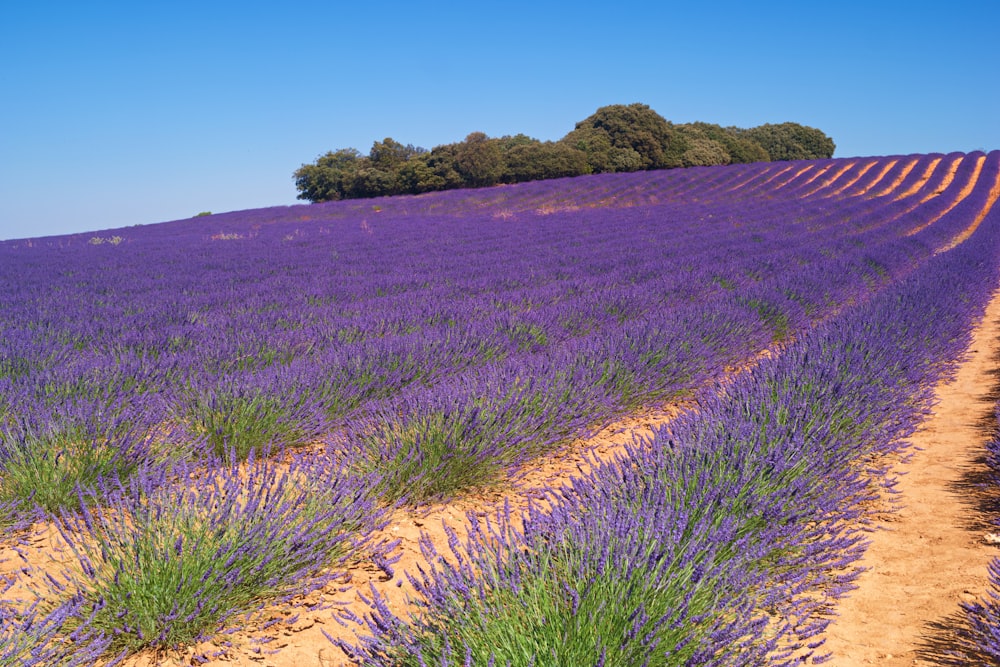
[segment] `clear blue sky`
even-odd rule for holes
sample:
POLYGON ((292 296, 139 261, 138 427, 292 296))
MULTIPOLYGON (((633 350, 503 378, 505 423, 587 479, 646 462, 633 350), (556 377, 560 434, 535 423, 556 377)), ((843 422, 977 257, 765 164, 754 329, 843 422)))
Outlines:
POLYGON ((821 128, 837 142, 836 157, 1000 149, 1000 51, 996 47, 1000 3, 989 0, 929 4, 873 0, 832 3, 719 1, 715 2, 419 2, 91 1, 7 0, 0 5, 0 239, 98 230, 189 217, 203 210, 216 212, 296 203, 292 171, 330 149, 352 147, 367 153, 374 141, 387 137, 429 148, 482 131, 493 137, 521 132, 542 140, 558 139, 602 105, 642 102, 673 122, 703 121, 743 127, 790 121, 821 128))

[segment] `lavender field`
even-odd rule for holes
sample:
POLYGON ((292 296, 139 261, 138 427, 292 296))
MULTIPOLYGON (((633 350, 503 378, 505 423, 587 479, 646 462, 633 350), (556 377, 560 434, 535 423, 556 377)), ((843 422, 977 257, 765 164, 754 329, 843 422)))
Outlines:
MULTIPOLYGON (((862 551, 866 506, 883 485, 888 462, 929 409, 933 384, 950 375, 1000 278, 1000 152, 780 162, 589 176, 480 189, 234 212, 154 225, 0 243, 0 526, 9 558, 0 567, 0 665, 93 665, 196 644, 239 627, 257 609, 293 601, 333 583, 350 563, 369 562, 393 575, 394 545, 375 536, 394 508, 421 506, 500 486, 570 442, 643 408, 682 401, 692 407, 653 437, 557 487, 525 513, 474 519, 446 554, 425 543, 426 567, 411 574, 416 615, 394 608, 375 590, 367 612, 342 614, 358 631, 357 642, 331 638, 346 658, 368 665, 816 665, 828 659, 817 639, 832 603, 850 587, 862 551), (55 529, 68 548, 58 567, 18 560, 35 531, 55 529)), ((979 629, 968 640, 996 647, 996 608, 969 607, 979 629)))

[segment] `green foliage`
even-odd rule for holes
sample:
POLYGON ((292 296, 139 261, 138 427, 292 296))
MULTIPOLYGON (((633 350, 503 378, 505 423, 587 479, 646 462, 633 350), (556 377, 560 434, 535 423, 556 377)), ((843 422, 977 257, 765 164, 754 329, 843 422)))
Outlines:
POLYGON ((355 149, 341 149, 321 155, 314 164, 304 165, 293 174, 299 194, 297 198, 314 202, 339 200, 347 197, 361 154, 355 149))
POLYGON ((730 163, 748 163, 770 161, 769 153, 759 144, 745 135, 743 130, 734 127, 724 128, 719 125, 701 122, 696 122, 677 127, 687 130, 697 131, 699 135, 721 144, 730 158, 730 163))
POLYGON ((817 129, 790 122, 775 125, 767 124, 744 131, 745 135, 762 146, 767 151, 771 161, 824 159, 832 157, 835 149, 833 140, 817 129))
POLYGON ((465 140, 458 145, 455 156, 455 168, 465 183, 473 187, 489 186, 499 183, 504 173, 505 168, 503 151, 498 140, 491 139, 481 132, 475 132, 468 135, 465 140))
POLYGON ((392 172, 398 169, 400 165, 415 156, 427 153, 425 149, 413 146, 412 144, 405 146, 387 137, 381 142, 375 142, 368 156, 374 168, 387 172, 392 172))
MULTIPOLYGON (((126 480, 136 472, 140 463, 125 443, 136 438, 128 424, 115 424, 105 427, 79 423, 68 423, 49 427, 45 432, 27 434, 17 442, 4 443, 6 458, 0 471, 0 502, 26 511, 35 506, 51 513, 79 509, 81 500, 80 490, 95 489, 100 480, 126 480)), ((0 437, 11 438, 9 434, 0 437)))
POLYGON ((707 166, 728 164, 733 160, 725 146, 720 142, 708 136, 698 128, 691 125, 677 126, 678 134, 680 139, 677 143, 681 144, 683 148, 680 158, 683 166, 707 166))
POLYGON ((612 166, 610 154, 612 150, 611 140, 608 133, 591 127, 578 127, 563 138, 561 142, 584 154, 590 171, 596 173, 616 171, 612 166))
POLYGON ((522 134, 492 138, 481 132, 472 132, 463 141, 438 146, 429 151, 388 138, 375 142, 367 156, 352 148, 329 152, 317 158, 316 163, 302 165, 293 175, 300 199, 314 202, 402 194, 411 194, 466 187, 478 187, 587 174, 792 159, 831 158, 835 147, 833 141, 819 130, 792 123, 762 126, 748 130, 705 123, 672 124, 643 103, 603 106, 558 141, 545 143, 522 134))
POLYGON ((539 142, 532 139, 531 143, 517 143, 506 150, 506 167, 505 182, 521 182, 581 175, 591 172, 586 153, 565 143, 557 142, 539 142))
POLYGON ((680 162, 670 149, 675 137, 674 126, 646 105, 636 103, 628 105, 613 105, 599 108, 594 114, 581 122, 562 140, 595 155, 587 155, 591 166, 600 165, 604 167, 593 171, 626 171, 638 169, 657 169, 681 166, 680 162))
MULTIPOLYGON (((434 168, 434 155, 422 154, 399 165, 397 173, 397 184, 400 190, 406 193, 413 194, 447 189, 455 186, 448 183, 458 183, 458 175, 452 170, 441 173, 434 168)), ((439 159, 438 164, 442 164, 439 159)))

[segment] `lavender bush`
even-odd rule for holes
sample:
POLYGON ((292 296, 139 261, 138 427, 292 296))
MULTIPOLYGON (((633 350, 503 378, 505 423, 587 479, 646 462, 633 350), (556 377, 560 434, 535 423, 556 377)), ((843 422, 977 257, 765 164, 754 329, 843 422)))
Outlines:
MULTIPOLYGON (((149 415, 141 413, 142 406, 82 401, 51 409, 41 407, 21 421, 0 425, 0 502, 19 508, 22 513, 30 513, 36 508, 50 512, 77 507, 80 499, 80 489, 94 489, 101 481, 126 480, 141 470, 169 458, 165 452, 160 456, 150 444, 153 426, 147 422, 149 415)), ((161 431, 159 438, 169 442, 170 433, 161 431)))
MULTIPOLYGON (((731 664, 729 657, 713 656, 722 637, 742 637, 745 651, 761 659, 774 642, 760 636, 768 621, 756 606, 765 599, 747 597, 743 573, 731 567, 733 555, 751 545, 737 537, 732 525, 710 525, 667 510, 657 499, 662 489, 651 488, 649 495, 635 500, 651 502, 652 511, 635 513, 607 503, 549 532, 530 528, 525 534, 512 527, 509 512, 499 515, 497 525, 472 522, 469 543, 463 546, 453 533, 450 559, 440 558, 428 540, 421 545, 431 568, 412 581, 427 603, 412 627, 400 622, 377 596, 372 600, 377 613, 368 623, 377 636, 356 647, 339 642, 349 655, 367 664, 419 665, 424 664, 578 664, 625 665, 648 664, 731 664), (664 552, 660 536, 678 538, 690 530, 690 541, 675 540, 664 552)), ((559 513, 539 520, 560 522, 559 513)))
POLYGON ((241 461, 254 453, 259 454, 276 442, 286 447, 299 447, 316 440, 329 429, 322 400, 316 396, 310 383, 311 369, 303 368, 301 361, 253 372, 232 372, 222 376, 210 376, 202 380, 199 387, 192 389, 178 415, 180 422, 190 424, 192 442, 204 442, 216 456, 232 456, 241 461))
MULTIPOLYGON (((208 469, 178 466, 156 478, 138 477, 105 490, 97 500, 101 509, 62 515, 57 524, 79 563, 50 596, 84 601, 74 618, 107 635, 112 651, 185 646, 216 633, 235 614, 252 611, 266 601, 289 600, 318 589, 336 575, 338 565, 360 552, 381 514, 369 495, 370 480, 347 476, 343 468, 328 460, 296 459, 288 466, 252 458, 245 466, 219 465, 208 469)), ((374 545, 371 552, 377 556, 382 545, 374 545)))
MULTIPOLYGON (((45 612, 40 601, 27 607, 11 604, 6 600, 0 601, 0 667, 77 667, 94 664, 107 650, 110 643, 108 639, 91 628, 86 617, 80 622, 81 605, 79 599, 71 600, 45 612), (70 631, 68 625, 73 625, 75 629, 70 631)), ((0 594, 7 594, 14 582, 13 577, 0 581, 0 594)), ((110 660, 107 665, 113 665, 118 660, 110 660)))

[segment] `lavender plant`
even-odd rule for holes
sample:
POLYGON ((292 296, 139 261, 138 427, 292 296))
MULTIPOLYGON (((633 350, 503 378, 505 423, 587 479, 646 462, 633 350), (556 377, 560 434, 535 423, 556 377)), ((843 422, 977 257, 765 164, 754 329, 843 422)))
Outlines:
POLYGON ((214 378, 211 385, 193 393, 180 417, 182 422, 189 424, 193 442, 204 442, 216 456, 232 456, 238 461, 246 460, 251 454, 259 454, 276 444, 286 447, 305 446, 326 431, 323 404, 290 373, 271 373, 237 374, 222 378, 214 378))
POLYGON ((512 526, 509 508, 500 514, 495 525, 472 519, 468 543, 463 544, 451 533, 451 554, 438 556, 428 539, 421 546, 431 568, 411 581, 423 596, 412 626, 400 623, 377 596, 372 600, 377 610, 368 625, 377 634, 356 647, 338 642, 355 660, 369 664, 417 665, 424 664, 566 664, 595 665, 732 664, 730 657, 713 655, 720 636, 745 636, 746 654, 762 657, 772 642, 758 637, 767 620, 742 592, 740 569, 730 567, 732 557, 748 545, 736 538, 731 526, 697 525, 695 543, 677 541, 665 549, 658 534, 676 537, 688 526, 687 518, 672 512, 655 502, 658 490, 652 489, 644 499, 662 511, 636 513, 606 504, 595 506, 596 513, 571 518, 558 512, 548 516, 535 512, 532 518, 547 525, 543 530, 534 526, 523 533, 512 526))
MULTIPOLYGON (((0 667, 79 667, 93 664, 106 652, 110 642, 105 636, 94 632, 87 620, 70 624, 70 619, 80 615, 80 599, 67 601, 46 612, 42 610, 40 601, 26 608, 11 604, 6 600, 0 600, 0 667), (68 630, 69 625, 76 626, 73 631, 68 630)), ((14 577, 0 581, 0 595, 6 595, 14 582, 14 577)), ((113 664, 118 660, 111 660, 108 665, 113 664)))
POLYGON ((219 465, 208 469, 176 468, 157 477, 134 478, 104 490, 99 499, 100 509, 62 515, 57 523, 79 564, 50 596, 84 601, 73 619, 107 635, 110 651, 133 652, 146 647, 169 648, 187 645, 218 632, 233 615, 256 610, 266 601, 286 601, 318 589, 336 575, 336 568, 360 549, 381 515, 368 494, 369 481, 346 475, 344 469, 327 460, 296 459, 288 466, 251 457, 246 465, 219 465))
POLYGON ((380 474, 379 494, 389 502, 403 500, 417 502, 446 497, 476 486, 487 486, 499 480, 507 469, 552 445, 586 424, 585 410, 600 388, 587 395, 575 391, 576 386, 564 372, 541 374, 523 366, 515 370, 493 368, 475 378, 474 389, 455 383, 440 384, 434 391, 404 396, 401 401, 387 404, 350 427, 346 437, 348 442, 362 449, 361 465, 365 471, 380 474))
POLYGON ((963 625, 958 628, 957 635, 946 651, 934 651, 934 658, 945 665, 996 664, 1000 659, 1000 560, 993 558, 988 565, 989 581, 989 588, 979 600, 960 602, 963 625))
MULTIPOLYGON (((146 416, 133 406, 83 402, 64 406, 56 411, 40 408, 32 416, 32 423, 25 419, 0 426, 0 502, 19 508, 17 512, 30 513, 36 506, 47 513, 79 507, 80 489, 94 489, 103 481, 126 480, 142 469, 163 461, 166 457, 159 457, 150 445, 151 427, 145 420, 146 416)), ((169 439, 165 432, 160 437, 169 439)))

